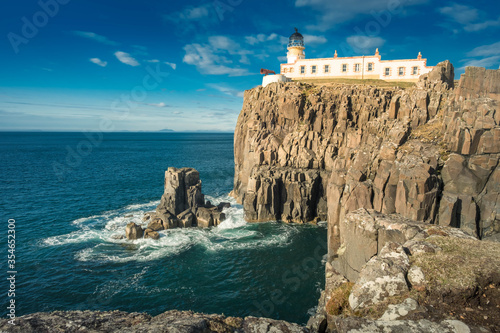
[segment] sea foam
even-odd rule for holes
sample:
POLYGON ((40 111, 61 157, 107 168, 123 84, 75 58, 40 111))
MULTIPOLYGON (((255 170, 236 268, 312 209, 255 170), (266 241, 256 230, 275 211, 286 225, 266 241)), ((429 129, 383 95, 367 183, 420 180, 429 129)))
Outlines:
POLYGON ((82 261, 112 262, 149 261, 166 257, 175 256, 187 251, 194 246, 200 246, 209 252, 233 250, 242 250, 251 248, 285 246, 289 243, 292 237, 299 232, 299 227, 294 225, 278 224, 274 227, 272 232, 262 231, 258 225, 245 222, 243 209, 232 197, 226 196, 214 197, 206 196, 207 200, 216 205, 221 202, 230 202, 232 206, 223 210, 227 218, 219 226, 205 229, 199 228, 173 229, 160 231, 160 240, 142 239, 132 241, 125 239, 117 239, 116 236, 123 235, 127 224, 133 222, 146 228, 147 222, 141 221, 144 213, 155 209, 158 201, 141 204, 134 204, 98 215, 78 219, 70 223, 78 229, 70 233, 47 238, 42 241, 42 246, 61 246, 75 244, 87 246, 75 253, 75 259, 82 261))

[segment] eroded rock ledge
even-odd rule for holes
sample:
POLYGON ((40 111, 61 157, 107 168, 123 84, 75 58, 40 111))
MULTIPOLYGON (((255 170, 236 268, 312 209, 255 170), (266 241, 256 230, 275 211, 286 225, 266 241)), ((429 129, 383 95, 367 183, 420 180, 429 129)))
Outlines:
POLYGON ((71 333, 76 332, 81 333, 100 332, 147 333, 229 333, 233 332, 252 333, 282 332, 287 333, 304 333, 308 330, 298 325, 282 321, 263 318, 249 317, 243 318, 201 314, 188 311, 177 311, 173 310, 153 317, 144 313, 130 313, 118 311, 101 312, 93 311, 58 311, 47 313, 36 313, 16 318, 14 326, 7 323, 5 319, 0 320, 0 332, 38 333, 65 332, 71 333))

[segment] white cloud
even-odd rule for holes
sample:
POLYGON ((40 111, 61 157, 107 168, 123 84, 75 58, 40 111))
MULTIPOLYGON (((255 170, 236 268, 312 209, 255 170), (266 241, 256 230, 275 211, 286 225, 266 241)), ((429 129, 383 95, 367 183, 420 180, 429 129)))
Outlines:
POLYGON ((277 58, 280 63, 287 63, 288 60, 286 56, 280 56, 278 57, 277 58))
POLYGON ((135 59, 129 54, 125 52, 120 51, 116 51, 118 52, 115 52, 115 55, 118 60, 123 63, 132 66, 138 66, 140 65, 138 61, 135 59))
POLYGON ((165 20, 172 22, 179 31, 185 33, 190 31, 194 31, 198 32, 200 28, 206 28, 219 22, 215 11, 212 3, 207 4, 203 5, 197 7, 189 6, 185 8, 181 11, 170 13, 163 16, 165 20))
MULTIPOLYGON (((496 19, 490 20, 486 19, 486 14, 473 7, 456 3, 452 3, 450 6, 439 8, 438 11, 445 16, 448 17, 451 22, 456 23, 462 26, 465 31, 470 32, 475 32, 483 30, 492 27, 496 27, 500 26, 500 16, 496 19)), ((452 28, 455 33, 458 32, 456 29, 452 28)))
POLYGON ((322 44, 327 43, 327 39, 323 36, 318 36, 306 34, 303 34, 304 39, 304 43, 307 45, 318 45, 322 44))
POLYGON ((385 44, 385 40, 380 37, 371 37, 360 35, 355 35, 353 36, 347 37, 346 42, 352 47, 354 51, 358 53, 371 54, 375 52, 375 49, 380 47, 385 44))
POLYGON ((147 105, 160 108, 168 107, 170 106, 164 103, 165 102, 161 102, 159 103, 153 103, 147 104, 147 105))
POLYGON ((478 47, 475 48, 466 54, 470 57, 491 56, 498 55, 500 54, 500 42, 496 42, 496 43, 488 45, 485 45, 478 47))
POLYGON ((164 62, 164 63, 172 68, 172 69, 176 70, 177 66, 177 64, 169 62, 164 62))
POLYGON ((349 21, 357 16, 370 14, 372 15, 386 17, 380 14, 382 11, 390 16, 397 15, 403 11, 404 7, 408 7, 423 4, 429 2, 429 0, 396 1, 380 0, 295 0, 295 7, 302 8, 309 7, 318 13, 314 24, 308 25, 307 28, 312 30, 325 31, 339 24, 349 21), (400 5, 392 9, 395 3, 400 5))
MULTIPOLYGON (((173 69, 175 70, 177 68, 177 64, 169 62, 165 62, 163 63, 169 66, 173 69)), ((146 62, 151 63, 158 63, 161 61, 157 59, 152 59, 150 60, 145 60, 146 62)))
POLYGON ((115 46, 119 45, 119 43, 110 40, 106 37, 92 32, 76 31, 72 31, 73 34, 84 38, 91 39, 98 42, 103 44, 115 46))
POLYGON ((463 29, 469 32, 474 32, 486 29, 490 27, 496 27, 500 26, 500 17, 496 20, 490 20, 478 23, 474 23, 466 25, 463 29))
POLYGON ((225 36, 213 36, 208 38, 210 44, 199 44, 197 43, 185 45, 184 49, 186 53, 183 59, 185 63, 196 66, 199 71, 203 74, 238 76, 248 75, 248 70, 233 65, 233 61, 230 56, 239 56, 239 63, 248 64, 249 62, 248 56, 251 52, 242 48, 240 45, 230 38, 225 36))
POLYGON ((487 57, 482 59, 468 59, 462 60, 464 63, 463 67, 458 68, 463 70, 464 68, 469 66, 482 67, 495 69, 499 68, 500 62, 500 55, 496 55, 496 56, 487 57))
POLYGON ((480 46, 475 48, 466 54, 471 58, 462 60, 464 65, 458 69, 464 70, 467 66, 483 67, 488 68, 495 69, 499 68, 500 62, 500 41, 492 44, 480 46), (475 57, 477 59, 471 59, 475 57))
POLYGON ((270 35, 262 34, 247 36, 245 38, 246 43, 252 45, 256 45, 262 43, 271 42, 274 44, 278 44, 283 45, 288 43, 288 38, 284 36, 279 35, 275 33, 271 33, 270 35))
POLYGON ((453 3, 452 5, 445 7, 439 8, 438 11, 442 14, 449 17, 456 22, 464 25, 470 23, 474 21, 478 18, 478 10, 472 7, 453 3))
POLYGON ((202 6, 200 7, 193 7, 185 9, 183 13, 182 14, 186 20, 198 20, 202 18, 207 17, 209 16, 209 12, 207 7, 206 6, 202 6))
POLYGON ((230 96, 243 98, 244 96, 244 91, 239 91, 234 89, 219 85, 215 84, 208 84, 208 86, 221 92, 227 95, 231 95, 230 96))
POLYGON ((106 67, 107 66, 107 62, 105 61, 100 60, 102 59, 96 58, 92 58, 89 60, 93 63, 98 65, 102 67, 106 67))

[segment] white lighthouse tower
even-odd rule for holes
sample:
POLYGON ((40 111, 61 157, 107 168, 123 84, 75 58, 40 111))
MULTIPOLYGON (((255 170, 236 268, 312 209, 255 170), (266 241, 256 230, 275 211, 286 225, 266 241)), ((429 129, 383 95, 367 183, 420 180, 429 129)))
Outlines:
POLYGON ((305 49, 303 36, 299 33, 297 28, 295 28, 295 33, 294 33, 290 36, 288 45, 287 50, 288 50, 287 57, 288 64, 292 64, 296 62, 297 60, 301 59, 305 59, 305 55, 304 51, 305 49))

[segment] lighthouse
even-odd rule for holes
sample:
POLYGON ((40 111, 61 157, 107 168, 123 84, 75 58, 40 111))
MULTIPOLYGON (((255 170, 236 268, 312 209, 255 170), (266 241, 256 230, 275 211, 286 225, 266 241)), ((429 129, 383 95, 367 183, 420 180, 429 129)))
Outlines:
POLYGON ((295 33, 294 33, 289 37, 289 41, 287 49, 288 50, 287 57, 288 64, 292 64, 296 62, 297 60, 301 59, 305 59, 305 55, 304 50, 305 50, 304 41, 304 37, 299 33, 297 28, 295 28, 295 33))

